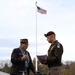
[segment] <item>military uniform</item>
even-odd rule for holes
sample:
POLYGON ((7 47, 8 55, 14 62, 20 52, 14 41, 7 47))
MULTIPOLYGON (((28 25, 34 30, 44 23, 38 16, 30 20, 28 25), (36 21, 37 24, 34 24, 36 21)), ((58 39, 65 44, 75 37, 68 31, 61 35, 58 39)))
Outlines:
POLYGON ((60 44, 57 40, 53 42, 50 47, 48 51, 48 56, 47 63, 45 64, 47 64, 49 68, 49 72, 48 75, 60 75, 59 71, 60 73, 59 69, 60 70, 61 63, 62 65, 61 60, 63 52, 63 47, 61 43, 60 44))
POLYGON ((48 57, 46 62, 44 63, 47 64, 47 65, 49 68, 48 74, 46 75, 60 75, 61 70, 60 72, 61 68, 61 64, 62 66, 61 60, 63 52, 63 48, 62 44, 57 41, 55 36, 56 36, 55 32, 51 31, 48 31, 50 32, 46 32, 48 33, 43 35, 47 38, 47 40, 50 44, 51 42, 51 45, 48 51, 48 57))
MULTIPOLYGON (((19 48, 15 48, 12 53, 11 58, 12 65, 11 70, 11 71, 10 75, 21 75, 19 74, 23 71, 25 71, 25 61, 22 61, 21 58, 23 56, 19 48)), ((27 50, 30 61, 29 62, 29 67, 27 69, 27 74, 29 75, 30 69, 34 72, 35 70, 33 66, 32 61, 30 55, 30 54, 27 50)))

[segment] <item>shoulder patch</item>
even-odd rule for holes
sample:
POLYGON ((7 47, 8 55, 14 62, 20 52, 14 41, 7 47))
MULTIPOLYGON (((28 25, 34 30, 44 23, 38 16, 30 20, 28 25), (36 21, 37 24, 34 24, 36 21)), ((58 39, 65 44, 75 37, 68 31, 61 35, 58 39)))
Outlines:
POLYGON ((57 44, 57 48, 60 48, 60 44, 57 44))

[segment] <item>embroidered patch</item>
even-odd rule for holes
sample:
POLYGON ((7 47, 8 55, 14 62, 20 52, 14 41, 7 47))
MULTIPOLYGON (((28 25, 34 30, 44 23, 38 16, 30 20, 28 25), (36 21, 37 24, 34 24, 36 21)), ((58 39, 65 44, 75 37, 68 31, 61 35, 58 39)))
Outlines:
POLYGON ((57 44, 57 48, 60 48, 60 44, 57 44))

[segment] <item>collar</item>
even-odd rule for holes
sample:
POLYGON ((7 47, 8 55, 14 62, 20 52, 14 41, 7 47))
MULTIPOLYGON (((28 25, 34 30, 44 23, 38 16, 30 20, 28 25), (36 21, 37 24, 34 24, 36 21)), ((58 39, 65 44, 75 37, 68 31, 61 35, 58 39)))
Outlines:
POLYGON ((54 40, 56 41, 53 41, 51 45, 54 45, 57 41, 58 43, 58 40, 54 40))

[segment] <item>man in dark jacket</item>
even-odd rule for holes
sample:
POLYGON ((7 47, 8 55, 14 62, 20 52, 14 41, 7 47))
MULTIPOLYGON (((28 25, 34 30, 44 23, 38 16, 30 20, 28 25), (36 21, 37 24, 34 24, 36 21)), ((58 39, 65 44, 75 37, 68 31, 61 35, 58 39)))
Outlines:
POLYGON ((63 48, 62 44, 57 41, 56 38, 56 34, 52 31, 50 31, 46 34, 43 35, 47 38, 47 41, 52 44, 51 45, 49 48, 48 53, 48 57, 49 58, 45 59, 44 65, 45 64, 48 66, 49 70, 48 75, 60 75, 61 69, 61 63, 62 65, 61 60, 63 52, 63 48))
POLYGON ((29 75, 30 69, 31 69, 33 73, 36 73, 35 68, 33 66, 30 54, 26 49, 28 48, 28 39, 21 39, 20 42, 20 47, 19 48, 15 48, 12 53, 11 56, 11 62, 12 64, 11 71, 10 75, 23 75, 21 74, 25 75, 23 74, 28 75, 29 75))

